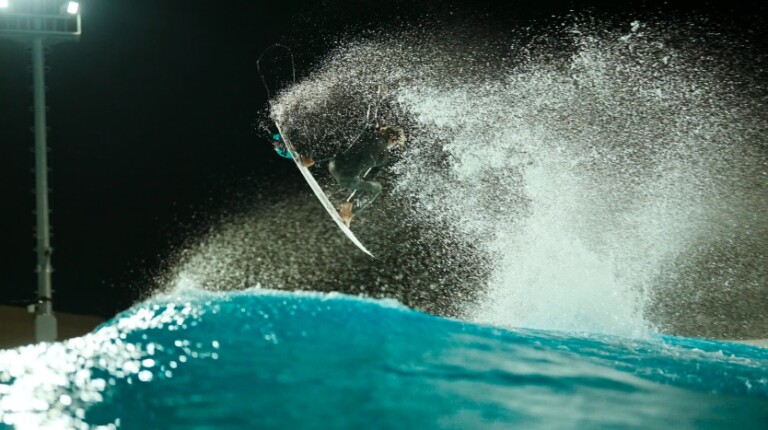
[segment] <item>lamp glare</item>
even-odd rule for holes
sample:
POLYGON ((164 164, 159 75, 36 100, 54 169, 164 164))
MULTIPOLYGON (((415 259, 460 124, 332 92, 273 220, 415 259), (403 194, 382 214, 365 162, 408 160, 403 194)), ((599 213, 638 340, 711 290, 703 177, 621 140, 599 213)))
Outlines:
MULTIPOLYGON (((79 7, 80 7, 79 3, 74 1, 70 1, 67 5, 66 11, 70 14, 75 15, 79 12, 79 7)), ((0 0, 0 2, 3 1, 5 0, 0 0)))
POLYGON ((9 0, 0 0, 0 9, 8 8, 9 6, 9 0))

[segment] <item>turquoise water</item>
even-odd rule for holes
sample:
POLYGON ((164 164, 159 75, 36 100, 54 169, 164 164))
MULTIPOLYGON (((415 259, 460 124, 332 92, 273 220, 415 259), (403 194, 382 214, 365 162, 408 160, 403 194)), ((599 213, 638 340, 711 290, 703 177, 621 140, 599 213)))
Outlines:
POLYGON ((291 293, 254 289, 241 292, 215 293, 184 290, 137 305, 82 338, 0 352, 0 426, 11 428, 131 428, 154 429, 193 428, 474 428, 766 428, 768 424, 768 349, 712 341, 667 337, 634 339, 597 335, 525 330, 505 330, 431 316, 405 308, 397 303, 332 294, 291 293))

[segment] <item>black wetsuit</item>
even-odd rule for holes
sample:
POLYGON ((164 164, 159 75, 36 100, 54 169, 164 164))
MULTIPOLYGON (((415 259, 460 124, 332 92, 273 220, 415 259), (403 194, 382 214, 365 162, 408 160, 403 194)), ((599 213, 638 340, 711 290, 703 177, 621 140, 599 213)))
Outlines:
POLYGON ((387 139, 374 127, 368 126, 351 147, 335 156, 329 163, 329 170, 340 186, 357 192, 357 199, 362 192, 367 194, 366 202, 362 205, 355 205, 352 210, 353 214, 359 213, 374 201, 382 191, 382 186, 379 182, 362 179, 369 170, 379 168, 385 165, 389 158, 389 154, 387 146, 387 139))

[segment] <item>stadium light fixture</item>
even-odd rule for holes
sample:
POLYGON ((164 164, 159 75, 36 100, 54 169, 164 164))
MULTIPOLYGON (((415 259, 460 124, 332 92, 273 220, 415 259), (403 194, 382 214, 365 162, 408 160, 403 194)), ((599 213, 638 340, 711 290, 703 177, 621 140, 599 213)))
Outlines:
POLYGON ((66 12, 71 15, 75 15, 79 13, 79 9, 80 7, 79 3, 74 1, 70 1, 69 3, 68 1, 66 8, 66 12))
POLYGON ((45 54, 50 45, 63 42, 79 40, 81 33, 80 6, 78 2, 61 0, 26 0, 17 2, 11 7, 11 0, 0 0, 0 38, 22 43, 30 47, 32 56, 35 153, 36 239, 37 269, 37 302, 32 307, 36 314, 35 321, 35 341, 55 341, 58 336, 57 322, 53 310, 51 276, 53 271, 51 260, 53 249, 50 242, 49 204, 48 193, 47 127, 46 116, 45 54))

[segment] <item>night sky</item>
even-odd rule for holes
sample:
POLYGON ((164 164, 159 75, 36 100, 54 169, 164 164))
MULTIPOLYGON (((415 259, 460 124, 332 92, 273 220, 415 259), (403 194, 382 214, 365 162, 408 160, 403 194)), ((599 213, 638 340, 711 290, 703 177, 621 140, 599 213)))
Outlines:
MULTIPOLYGON (((152 276, 162 270, 165 260, 191 236, 203 234, 210 220, 239 205, 259 205, 259 195, 285 193, 302 184, 293 164, 273 155, 268 139, 254 127, 263 115, 267 98, 256 71, 256 60, 263 50, 277 41, 291 45, 297 56, 299 77, 315 64, 337 40, 397 20, 417 22, 421 19, 463 19, 468 16, 493 25, 512 25, 513 21, 540 22, 552 15, 590 8, 599 13, 632 13, 665 7, 662 2, 655 2, 559 1, 381 1, 247 1, 94 0, 82 2, 83 34, 80 42, 53 46, 47 58, 49 144, 50 148, 53 263, 54 306, 55 310, 108 316, 131 305, 151 283, 152 276)), ((3 251, 0 260, 0 304, 18 304, 33 299, 36 288, 33 229, 34 187, 30 105, 32 101, 29 51, 22 46, 0 40, 0 225, 3 251)), ((766 12, 758 3, 718 2, 697 6, 698 13, 738 20, 766 12)))

